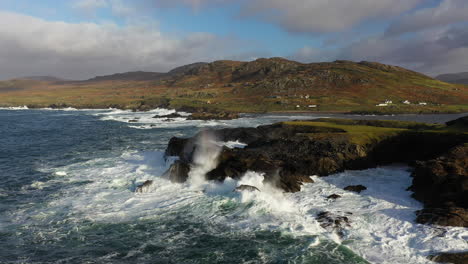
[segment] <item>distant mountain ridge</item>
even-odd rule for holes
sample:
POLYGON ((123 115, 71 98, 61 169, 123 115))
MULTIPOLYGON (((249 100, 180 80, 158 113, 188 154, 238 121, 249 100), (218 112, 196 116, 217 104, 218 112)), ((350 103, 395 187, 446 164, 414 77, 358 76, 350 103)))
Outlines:
POLYGON ((67 81, 64 79, 52 76, 26 76, 24 77, 15 78, 17 79, 28 80, 37 81, 57 82, 62 81, 67 81))
POLYGON ((101 76, 97 76, 86 81, 89 81, 87 82, 102 81, 122 80, 129 81, 146 81, 158 79, 165 73, 154 72, 136 71, 133 72, 117 73, 116 74, 101 76))
POLYGON ((458 73, 454 73, 438 75, 436 78, 437 79, 446 82, 460 84, 467 84, 468 86, 468 72, 462 72, 458 73))
POLYGON ((0 82, 0 92, 10 93, 0 99, 0 105, 17 105, 46 106, 52 104, 88 108, 105 108, 110 107, 145 110, 160 106, 179 109, 213 109, 243 112, 296 111, 390 112, 468 111, 468 86, 447 83, 401 67, 366 61, 357 62, 342 60, 332 62, 310 63, 303 63, 277 57, 275 58, 262 58, 252 61, 241 61, 221 60, 208 63, 200 62, 182 66, 165 73, 137 71, 96 77, 85 81, 52 82, 48 83, 30 81, 26 82, 10 81, 0 82), (34 95, 29 92, 34 90, 34 95))

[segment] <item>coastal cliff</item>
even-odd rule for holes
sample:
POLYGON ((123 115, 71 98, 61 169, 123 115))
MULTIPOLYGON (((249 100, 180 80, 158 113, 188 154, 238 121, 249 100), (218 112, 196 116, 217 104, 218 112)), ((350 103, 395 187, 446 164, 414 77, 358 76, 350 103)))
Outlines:
POLYGON ((285 122, 251 128, 232 128, 202 131, 194 137, 185 139, 175 137, 170 140, 165 156, 179 156, 178 160, 165 175, 176 182, 184 182, 189 176, 190 168, 194 166, 197 151, 210 142, 222 142, 237 141, 247 145, 243 148, 232 148, 220 145, 213 166, 204 174, 207 180, 222 181, 228 177, 236 179, 242 177, 246 171, 254 171, 264 173, 264 180, 286 192, 299 192, 303 183, 312 182, 310 175, 325 176, 346 170, 359 170, 394 163, 405 163, 415 167, 413 189, 416 198, 424 202, 427 208, 434 205, 427 202, 424 194, 431 191, 434 186, 425 184, 434 162, 441 164, 457 164, 459 170, 450 170, 452 165, 448 165, 447 171, 457 171, 457 177, 447 176, 447 186, 461 186, 454 192, 449 188, 439 188, 441 198, 450 191, 455 204, 448 210, 438 214, 449 220, 439 221, 425 221, 422 212, 418 218, 418 222, 466 226, 466 218, 462 221, 453 220, 461 215, 466 215, 467 205, 456 201, 466 201, 465 197, 468 189, 466 170, 461 169, 466 165, 466 145, 468 138, 466 127, 462 123, 466 121, 466 117, 446 125, 434 125, 414 122, 323 119, 285 122), (447 153, 447 158, 439 157, 447 153))

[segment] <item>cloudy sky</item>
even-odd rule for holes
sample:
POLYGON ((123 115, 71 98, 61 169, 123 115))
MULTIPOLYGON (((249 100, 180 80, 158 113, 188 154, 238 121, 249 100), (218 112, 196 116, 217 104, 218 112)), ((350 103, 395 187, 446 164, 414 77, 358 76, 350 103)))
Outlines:
POLYGON ((0 80, 21 76, 50 75, 71 79, 84 79, 99 75, 138 70, 155 71, 166 71, 174 67, 198 61, 210 61, 222 59, 251 60, 261 57, 279 56, 305 62, 332 61, 338 59, 377 61, 402 66, 431 75, 443 73, 468 71, 468 0, 462 0, 131 0, 0 0, 0 80))

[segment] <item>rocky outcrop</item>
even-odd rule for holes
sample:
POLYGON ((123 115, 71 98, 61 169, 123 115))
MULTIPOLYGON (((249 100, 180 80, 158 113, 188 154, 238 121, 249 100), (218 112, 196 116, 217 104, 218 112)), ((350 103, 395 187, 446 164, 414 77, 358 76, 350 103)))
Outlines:
POLYGON ((414 197, 424 203, 425 209, 418 212, 417 222, 441 225, 458 226, 468 227, 468 144, 463 144, 452 149, 448 152, 435 159, 417 162, 413 174, 413 184, 411 188, 414 192, 414 197))
POLYGON ((350 223, 349 219, 346 215, 350 216, 353 213, 347 212, 343 215, 339 215, 328 212, 320 212, 317 216, 317 221, 320 223, 321 227, 330 231, 336 232, 340 237, 344 237, 345 228, 350 227, 350 223))
MULTIPOLYGON (((219 141, 240 141, 248 145, 243 149, 232 149, 225 147, 220 150, 216 167, 205 175, 207 180, 223 181, 227 176, 236 179, 242 177, 248 171, 255 171, 264 174, 264 181, 269 183, 287 192, 295 192, 300 191, 302 183, 312 182, 311 175, 325 176, 349 169, 363 169, 396 162, 403 162, 412 163, 416 160, 433 158, 449 148, 467 140, 466 134, 448 136, 444 133, 425 133, 420 130, 425 128, 424 124, 391 123, 379 121, 354 121, 357 125, 348 121, 327 119, 307 122, 280 123, 252 128, 233 128, 210 131, 214 138, 219 141), (351 125, 367 126, 370 132, 360 132, 351 135, 345 128, 351 125), (388 134, 379 134, 387 131, 388 125, 396 130, 388 134), (329 127, 322 124, 326 121, 330 122, 329 127), (377 129, 385 127, 382 131, 377 129), (430 147, 426 142, 431 142, 430 147)), ((180 162, 190 164, 193 160, 193 156, 197 148, 197 143, 203 134, 201 133, 190 139, 171 138, 165 156, 180 156, 180 162)))
POLYGON ((178 118, 185 117, 177 113, 171 113, 171 114, 159 116, 159 115, 154 116, 153 118, 168 118, 166 119, 178 118))

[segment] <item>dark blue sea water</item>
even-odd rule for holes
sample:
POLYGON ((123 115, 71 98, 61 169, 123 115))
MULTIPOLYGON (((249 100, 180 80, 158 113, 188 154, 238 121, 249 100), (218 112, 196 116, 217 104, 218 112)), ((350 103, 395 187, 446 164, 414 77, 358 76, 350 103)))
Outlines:
MULTIPOLYGON (((188 183, 180 185, 171 183, 160 177, 172 162, 164 160, 163 151, 172 136, 191 136, 204 127, 249 126, 302 117, 278 116, 255 116, 235 121, 217 122, 186 121, 182 119, 170 122, 151 117, 168 112, 161 110, 145 113, 133 113, 116 110, 88 111, 16 110, 0 110, 0 263, 362 263, 401 260, 422 263, 430 231, 411 222, 412 210, 421 206, 404 189, 409 182, 409 176, 405 169, 386 168, 337 176, 326 181, 318 180, 316 186, 307 186, 304 192, 292 195, 270 192, 265 187, 265 193, 258 196, 250 194, 235 194, 230 190, 240 183, 232 180, 223 184, 205 183, 201 186, 188 183), (387 200, 370 196, 352 196, 348 204, 330 205, 322 197, 328 192, 337 192, 342 176, 347 181, 353 177, 368 177, 381 173, 395 188, 395 195, 404 197, 404 202, 396 203, 393 196, 387 200), (345 239, 339 239, 330 231, 321 229, 315 220, 315 213, 324 208, 339 211, 351 206, 368 208, 366 212, 356 217, 354 226, 345 239), (401 238, 396 230, 384 228, 382 209, 400 210, 390 220, 407 226, 401 238), (154 186, 146 193, 136 195, 133 191, 135 186, 146 180, 154 180, 154 186), (404 245, 393 245, 387 240, 393 236, 404 245), (367 226, 374 230, 374 237, 365 230, 367 226), (133 118, 138 118, 138 123, 128 123, 133 118), (408 235, 413 237, 411 241, 405 240, 408 235), (372 253, 383 249, 382 254, 372 253)), ((438 244, 444 248, 456 248, 467 231, 453 228, 453 234, 438 244)), ((242 180, 252 184, 261 182, 261 175, 253 173, 242 180)))

